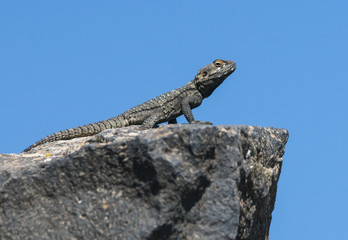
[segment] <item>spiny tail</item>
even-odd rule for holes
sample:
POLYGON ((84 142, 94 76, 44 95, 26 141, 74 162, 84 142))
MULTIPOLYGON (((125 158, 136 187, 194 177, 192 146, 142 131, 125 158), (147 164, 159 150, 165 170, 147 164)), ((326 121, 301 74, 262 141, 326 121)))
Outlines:
POLYGON ((61 131, 50 135, 38 141, 27 148, 22 152, 27 152, 31 150, 33 148, 48 142, 52 142, 60 140, 66 140, 81 137, 89 136, 97 134, 101 132, 106 129, 117 128, 128 126, 128 121, 126 121, 122 115, 118 116, 110 119, 86 125, 61 131))

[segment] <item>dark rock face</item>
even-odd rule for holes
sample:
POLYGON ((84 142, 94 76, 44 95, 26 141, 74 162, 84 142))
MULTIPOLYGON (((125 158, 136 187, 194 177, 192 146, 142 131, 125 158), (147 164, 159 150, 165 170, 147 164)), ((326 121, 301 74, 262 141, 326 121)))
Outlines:
POLYGON ((135 127, 107 130, 95 136, 51 143, 38 147, 28 154, 0 154, 0 239, 203 239, 268 239, 268 233, 276 196, 277 182, 279 178, 284 150, 288 137, 288 132, 283 129, 237 126, 182 125, 163 125, 158 128, 145 131, 137 131, 135 127))

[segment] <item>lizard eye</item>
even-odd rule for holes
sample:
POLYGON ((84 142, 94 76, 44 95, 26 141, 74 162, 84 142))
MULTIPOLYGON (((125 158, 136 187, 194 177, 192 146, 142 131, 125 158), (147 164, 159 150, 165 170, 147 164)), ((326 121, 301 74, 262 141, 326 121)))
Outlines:
POLYGON ((214 63, 215 66, 217 67, 221 67, 222 65, 222 64, 221 60, 216 60, 214 63))
POLYGON ((202 73, 201 76, 202 77, 208 76, 207 75, 208 73, 206 71, 202 73))

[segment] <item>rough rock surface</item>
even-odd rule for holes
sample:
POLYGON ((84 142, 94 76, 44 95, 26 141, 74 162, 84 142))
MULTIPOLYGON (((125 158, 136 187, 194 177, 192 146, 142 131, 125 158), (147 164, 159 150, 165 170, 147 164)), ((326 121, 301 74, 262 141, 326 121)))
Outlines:
POLYGON ((267 239, 276 197, 277 182, 280 174, 285 145, 288 138, 288 132, 284 129, 240 126, 179 125, 162 125, 158 128, 139 132, 135 127, 107 130, 94 136, 50 143, 37 147, 28 153, 16 154, 0 154, 0 239, 190 239, 267 239))

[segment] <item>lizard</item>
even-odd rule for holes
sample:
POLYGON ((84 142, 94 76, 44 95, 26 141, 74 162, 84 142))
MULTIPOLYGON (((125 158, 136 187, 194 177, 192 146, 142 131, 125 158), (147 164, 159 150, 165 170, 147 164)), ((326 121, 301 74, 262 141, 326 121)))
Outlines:
POLYGON ((116 128, 120 128, 133 125, 140 125, 140 129, 144 130, 152 128, 157 124, 165 122, 172 124, 177 123, 176 118, 183 114, 189 124, 212 124, 209 122, 203 122, 195 119, 192 113, 192 109, 200 106, 204 98, 209 97, 218 86, 231 74, 235 71, 236 67, 235 62, 228 60, 217 59, 210 64, 200 69, 194 79, 181 87, 163 94, 134 107, 115 117, 94 123, 72 128, 51 134, 28 147, 22 152, 27 152, 37 146, 50 142, 94 135, 99 133, 106 129, 116 128))

